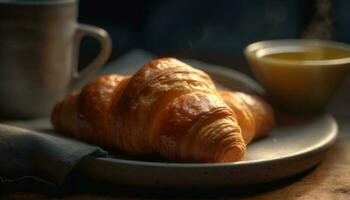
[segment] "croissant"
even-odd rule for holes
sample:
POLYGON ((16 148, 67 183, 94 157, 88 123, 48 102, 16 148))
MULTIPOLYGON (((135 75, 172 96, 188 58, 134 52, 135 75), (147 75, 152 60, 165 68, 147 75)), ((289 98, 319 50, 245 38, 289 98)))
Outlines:
POLYGON ((236 91, 232 92, 228 91, 220 91, 219 93, 224 100, 227 105, 235 112, 239 126, 240 126, 243 138, 246 144, 248 144, 254 140, 260 138, 270 131, 275 125, 274 113, 272 107, 260 97, 256 95, 249 95, 242 92, 238 92, 236 91))
MULTIPOLYGON (((265 126, 257 127, 253 129, 242 129, 248 133, 250 137, 242 136, 241 128, 237 119, 241 119, 242 123, 252 122, 255 127, 257 120, 249 120, 237 117, 234 110, 239 107, 229 108, 231 100, 226 100, 231 94, 227 92, 218 92, 212 80, 207 74, 173 58, 162 58, 146 64, 133 76, 108 75, 100 77, 90 82, 79 92, 75 92, 66 97, 55 105, 51 117, 52 123, 56 130, 69 136, 111 148, 118 148, 132 155, 158 154, 171 161, 184 162, 232 162, 241 160, 245 157, 246 149, 246 142, 254 137, 256 129, 266 133, 265 126), (225 94, 221 98, 220 93, 225 94)), ((260 117, 267 113, 262 112, 256 115, 251 114, 251 118, 260 117)), ((250 108, 249 112, 255 110, 250 108)))

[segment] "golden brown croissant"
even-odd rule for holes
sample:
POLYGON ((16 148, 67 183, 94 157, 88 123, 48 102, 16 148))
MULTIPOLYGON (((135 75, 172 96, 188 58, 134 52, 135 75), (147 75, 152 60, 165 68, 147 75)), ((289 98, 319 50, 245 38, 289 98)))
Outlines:
POLYGON ((244 159, 246 148, 234 111, 223 100, 216 90, 212 81, 208 75, 185 64, 173 58, 165 58, 149 62, 132 77, 127 77, 116 75, 103 76, 87 84, 81 91, 69 95, 56 105, 52 113, 52 123, 56 129, 70 136, 90 142, 121 149, 130 154, 141 155, 157 153, 170 160, 184 162, 229 162, 244 159))

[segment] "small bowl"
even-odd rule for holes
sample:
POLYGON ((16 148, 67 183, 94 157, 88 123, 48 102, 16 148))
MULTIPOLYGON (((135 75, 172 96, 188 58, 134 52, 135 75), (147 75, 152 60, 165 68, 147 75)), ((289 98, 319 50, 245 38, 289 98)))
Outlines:
POLYGON ((320 111, 324 109, 339 88, 347 77, 350 71, 350 46, 342 43, 318 40, 289 39, 287 40, 276 40, 256 42, 247 46, 244 51, 247 60, 250 65, 255 76, 265 89, 269 98, 277 105, 283 108, 299 113, 320 111))

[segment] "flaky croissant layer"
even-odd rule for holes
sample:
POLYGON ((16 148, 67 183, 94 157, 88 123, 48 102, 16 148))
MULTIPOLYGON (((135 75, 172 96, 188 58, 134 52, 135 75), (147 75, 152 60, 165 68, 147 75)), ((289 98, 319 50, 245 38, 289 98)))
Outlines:
POLYGON ((116 75, 102 76, 86 85, 81 92, 76 92, 66 97, 55 106, 52 113, 52 124, 58 131, 79 139, 111 148, 117 148, 133 155, 159 154, 168 160, 180 162, 230 162, 243 160, 246 150, 246 143, 270 130, 274 124, 272 110, 267 104, 257 97, 246 95, 242 93, 218 92, 210 77, 205 73, 175 59, 171 58, 165 58, 152 61, 144 66, 132 77, 116 75))

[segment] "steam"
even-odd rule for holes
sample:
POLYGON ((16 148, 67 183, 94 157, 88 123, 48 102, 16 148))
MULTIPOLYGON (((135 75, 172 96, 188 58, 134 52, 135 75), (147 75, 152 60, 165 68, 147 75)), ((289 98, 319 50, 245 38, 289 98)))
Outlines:
POLYGON ((333 32, 332 22, 330 17, 331 13, 331 0, 316 0, 315 8, 316 12, 311 21, 309 25, 304 32, 303 35, 304 38, 317 39, 331 39, 333 32))

